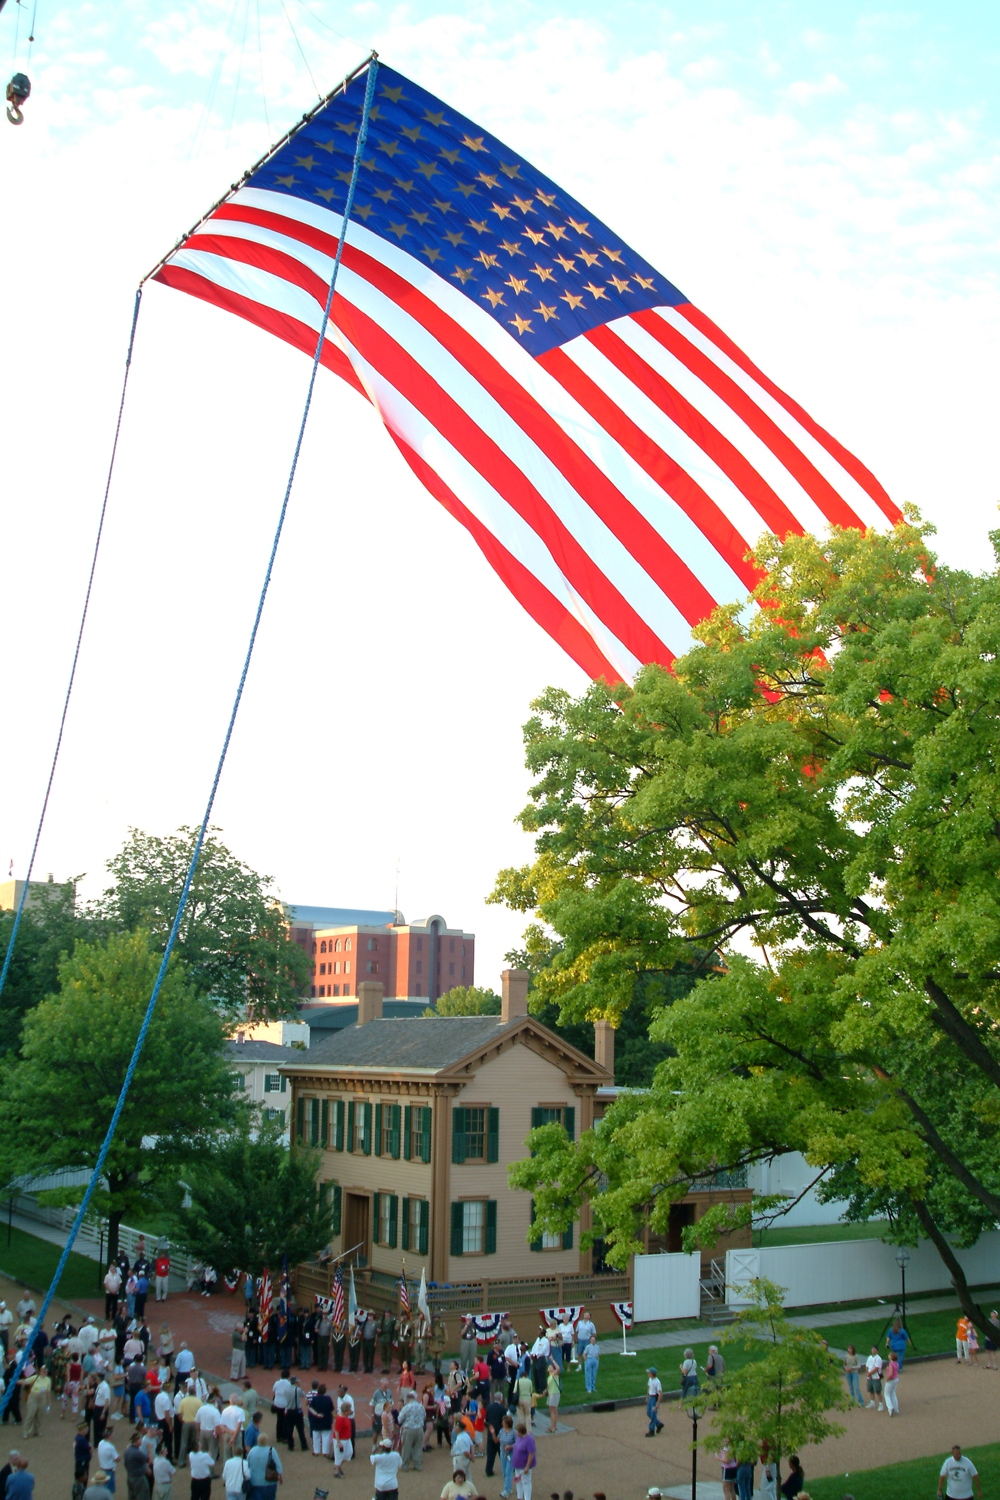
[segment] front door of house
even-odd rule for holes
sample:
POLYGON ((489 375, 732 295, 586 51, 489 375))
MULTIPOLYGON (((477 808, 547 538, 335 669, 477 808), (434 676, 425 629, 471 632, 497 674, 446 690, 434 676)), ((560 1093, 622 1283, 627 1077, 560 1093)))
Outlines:
POLYGON ((366 1195, 347 1191, 345 1195, 345 1201, 343 1241, 345 1252, 350 1252, 354 1246, 358 1247, 353 1256, 349 1256, 360 1268, 369 1264, 370 1252, 370 1198, 366 1195))

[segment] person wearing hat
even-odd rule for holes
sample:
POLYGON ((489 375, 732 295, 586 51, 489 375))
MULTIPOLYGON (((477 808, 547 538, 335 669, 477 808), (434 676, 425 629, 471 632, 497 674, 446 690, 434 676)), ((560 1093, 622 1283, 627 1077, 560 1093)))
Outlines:
POLYGON ((114 1494, 106 1485, 107 1476, 104 1470, 99 1468, 95 1472, 83 1494, 82 1500, 114 1500, 114 1494))
POLYGON ((647 1394, 646 1411, 649 1422, 649 1428, 646 1437, 654 1437, 665 1426, 659 1418, 659 1408, 662 1397, 662 1386, 657 1376, 657 1368, 652 1366, 647 1368, 647 1394))
POLYGON ((391 1439, 385 1438, 375 1445, 375 1450, 370 1457, 370 1462, 374 1469, 374 1488, 376 1500, 398 1500, 398 1472, 402 1464, 401 1454, 393 1451, 391 1439))

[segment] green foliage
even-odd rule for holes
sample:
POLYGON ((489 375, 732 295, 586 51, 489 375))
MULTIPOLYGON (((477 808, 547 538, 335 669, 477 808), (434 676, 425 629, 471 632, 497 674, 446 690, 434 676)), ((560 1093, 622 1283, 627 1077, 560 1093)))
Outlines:
MULTIPOLYGON (((309 957, 300 946, 289 939, 283 909, 269 891, 270 882, 237 859, 211 831, 205 838, 175 950, 185 966, 190 984, 201 994, 209 997, 226 1018, 273 1019, 294 1014, 295 1001, 312 977, 309 957)), ((163 839, 132 828, 123 849, 107 864, 114 881, 95 905, 94 913, 118 929, 148 931, 154 944, 165 946, 192 854, 198 830, 183 827, 174 835, 163 839)))
MULTIPOLYGON (((68 1167, 93 1168, 119 1096, 160 962, 145 933, 136 931, 93 944, 78 943, 73 956, 59 963, 60 992, 41 1001, 25 1018, 21 1057, 9 1067, 0 1101, 0 1172, 6 1182, 16 1175, 68 1167)), ((105 1184, 93 1198, 94 1210, 111 1218, 114 1235, 123 1217, 140 1215, 157 1204, 160 1185, 174 1176, 188 1159, 212 1148, 216 1130, 238 1117, 223 1028, 213 1007, 189 988, 181 963, 171 962, 105 1165, 105 1184)), ((80 1188, 64 1190, 62 1201, 79 1202, 80 1188)))
POLYGON ((500 1015, 501 1011, 501 997, 490 990, 476 986, 456 986, 445 993, 435 1003, 435 1007, 426 1007, 423 1013, 425 1017, 446 1016, 500 1015))
MULTIPOLYGON (((807 1478, 808 1492, 813 1500, 841 1500, 848 1491, 858 1500, 913 1500, 917 1497, 931 1497, 935 1494, 942 1463, 948 1453, 940 1452, 936 1455, 905 1461, 897 1461, 885 1466, 815 1479, 807 1478)), ((979 1473, 984 1495, 992 1496, 1000 1492, 1000 1444, 995 1444, 963 1450, 964 1454, 972 1459, 979 1473)))
MULTIPOLYGON (((657 1011, 650 1035, 669 1050, 645 1096, 625 1095, 576 1147, 532 1136, 534 1159, 515 1168, 518 1186, 533 1192, 542 1226, 554 1230, 589 1197, 612 1264, 640 1249, 642 1228, 665 1231, 670 1207, 703 1175, 801 1150, 833 1195, 848 1194, 855 1216, 888 1214, 887 1238, 933 1240, 971 1317, 978 1318, 948 1236, 967 1244, 1000 1219, 1000 768, 1000 574, 949 571, 930 556, 926 528, 903 524, 888 536, 835 531, 829 539, 765 539, 756 558, 767 574, 748 624, 736 608, 717 611, 673 673, 647 666, 633 687, 594 685, 579 700, 550 689, 526 727, 527 762, 536 779, 521 824, 536 835, 535 864, 499 875, 496 897, 539 918, 555 936, 552 958, 534 978, 539 1000, 558 1004, 561 1023, 605 1016, 618 1026, 635 1006, 637 975, 675 973, 679 964, 707 977, 657 1011)), ((702 1238, 717 1233, 726 1211, 704 1220, 702 1238)))
MULTIPOLYGON (((14 1055, 19 1049, 24 1016, 46 995, 54 991, 58 981, 58 967, 61 957, 72 953, 76 942, 94 938, 98 924, 85 913, 76 911, 74 897, 75 879, 64 884, 39 883, 31 889, 19 927, 17 941, 0 1004, 0 1054, 14 1055)), ((0 912, 0 967, 4 960, 15 920, 15 911, 0 912)))
POLYGON ((746 1362, 727 1371, 725 1380, 712 1388, 712 1429, 704 1444, 713 1451, 725 1444, 738 1461, 756 1460, 764 1447, 773 1462, 828 1437, 840 1435, 845 1429, 827 1416, 831 1410, 850 1410, 838 1361, 830 1354, 818 1332, 791 1324, 785 1316, 780 1288, 763 1278, 750 1281, 745 1290, 751 1301, 722 1336, 724 1345, 736 1345, 746 1353, 746 1362))
POLYGON ((220 1269, 237 1268, 258 1277, 266 1267, 277 1268, 287 1253, 289 1265, 296 1266, 323 1248, 333 1237, 333 1201, 327 1184, 317 1182, 322 1154, 298 1147, 290 1152, 284 1141, 282 1122, 255 1120, 219 1139, 211 1153, 196 1160, 185 1175, 190 1204, 175 1208, 176 1238, 183 1248, 220 1269))

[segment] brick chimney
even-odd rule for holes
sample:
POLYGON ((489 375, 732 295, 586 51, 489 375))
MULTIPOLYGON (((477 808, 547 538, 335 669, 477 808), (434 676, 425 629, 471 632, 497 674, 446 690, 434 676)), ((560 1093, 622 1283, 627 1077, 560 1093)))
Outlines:
POLYGON ((609 1072, 613 1081, 614 1073, 615 1030, 607 1020, 602 1019, 594 1022, 595 1044, 595 1061, 609 1072))
POLYGON ((501 1012, 502 1022, 506 1024, 528 1014, 527 997, 530 976, 527 970, 507 969, 501 973, 502 991, 502 1007, 501 1012))
POLYGON ((383 1018, 383 997, 384 989, 382 983, 378 981, 361 981, 357 987, 357 994, 358 1006, 357 1025, 361 1026, 373 1020, 383 1018))

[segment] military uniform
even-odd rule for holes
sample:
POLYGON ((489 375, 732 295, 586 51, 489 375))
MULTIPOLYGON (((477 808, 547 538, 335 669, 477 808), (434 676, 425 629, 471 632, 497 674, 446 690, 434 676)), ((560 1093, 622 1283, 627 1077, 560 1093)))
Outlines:
MULTIPOLYGON (((362 1347, 362 1325, 357 1323, 351 1327, 349 1336, 348 1345, 349 1369, 351 1373, 357 1373, 362 1347)), ((365 1369, 369 1368, 366 1362, 365 1369)))
POLYGON ((333 1359, 333 1369, 340 1373, 343 1369, 344 1363, 347 1331, 345 1325, 342 1323, 333 1325, 331 1332, 331 1339, 333 1359))
POLYGON ((397 1323, 395 1316, 386 1310, 379 1319, 378 1330, 382 1370, 384 1374, 391 1370, 393 1350, 397 1323))
POLYGON ((413 1324, 408 1318, 400 1319, 398 1324, 396 1337, 399 1359, 401 1369, 404 1359, 412 1368, 413 1362, 413 1324))

